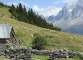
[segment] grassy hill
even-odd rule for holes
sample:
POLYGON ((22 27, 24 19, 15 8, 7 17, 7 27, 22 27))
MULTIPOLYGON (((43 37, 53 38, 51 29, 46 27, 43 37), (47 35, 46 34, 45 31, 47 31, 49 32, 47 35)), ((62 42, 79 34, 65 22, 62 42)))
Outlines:
POLYGON ((20 22, 14 19, 14 17, 12 20, 11 16, 11 12, 10 14, 8 10, 9 10, 9 8, 1 7, 0 8, 0 24, 8 24, 12 26, 13 26, 15 32, 17 37, 21 40, 22 44, 21 42, 21 45, 30 46, 31 46, 32 39, 34 38, 34 35, 39 34, 46 37, 46 38, 48 42, 48 47, 47 45, 46 49, 54 49, 55 50, 56 49, 67 48, 71 50, 79 51, 83 51, 83 36, 82 35, 74 34, 67 33, 63 32, 55 31, 56 30, 51 30, 39 27, 32 25, 22 22, 20 22))

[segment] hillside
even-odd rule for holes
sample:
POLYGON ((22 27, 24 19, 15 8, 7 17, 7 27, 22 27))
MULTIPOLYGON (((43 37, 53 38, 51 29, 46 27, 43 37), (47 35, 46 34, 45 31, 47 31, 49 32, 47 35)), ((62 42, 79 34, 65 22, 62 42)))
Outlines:
POLYGON ((61 28, 55 27, 54 28, 53 24, 49 23, 37 13, 32 10, 34 9, 30 8, 29 8, 27 12, 25 5, 23 8, 23 6, 20 2, 16 8, 12 3, 12 6, 8 7, 10 8, 9 11, 12 15, 11 14, 11 18, 15 17, 16 20, 20 21, 34 25, 40 27, 54 30, 61 31, 61 28))
POLYGON ((22 44, 21 42, 21 45, 30 46, 31 46, 32 39, 34 38, 34 35, 38 33, 39 34, 46 37, 46 38, 48 42, 48 47, 47 45, 46 49, 56 49, 67 48, 71 50, 79 51, 83 51, 83 43, 82 39, 83 41, 83 36, 81 35, 72 34, 63 32, 61 32, 53 30, 42 28, 32 25, 28 24, 29 23, 20 22, 14 19, 14 17, 12 20, 11 16, 11 12, 10 14, 8 10, 9 10, 9 8, 1 7, 0 8, 0 24, 8 24, 12 26, 13 26, 15 32, 17 37, 21 40, 22 44))

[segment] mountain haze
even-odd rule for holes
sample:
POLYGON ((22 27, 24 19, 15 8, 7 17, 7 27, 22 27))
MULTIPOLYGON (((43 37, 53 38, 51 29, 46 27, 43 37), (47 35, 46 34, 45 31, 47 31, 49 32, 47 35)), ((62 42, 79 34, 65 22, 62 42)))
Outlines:
POLYGON ((51 19, 49 16, 48 20, 49 20, 54 24, 52 25, 57 26, 61 28, 62 30, 63 31, 70 32, 74 33, 83 34, 82 29, 83 31, 82 27, 83 29, 82 24, 83 26, 83 0, 79 0, 76 5, 70 5, 66 4, 62 9, 57 15, 58 16, 51 16, 51 19), (74 30, 74 31, 73 32, 73 30, 74 30), (78 31, 79 31, 79 32, 78 33, 78 31))

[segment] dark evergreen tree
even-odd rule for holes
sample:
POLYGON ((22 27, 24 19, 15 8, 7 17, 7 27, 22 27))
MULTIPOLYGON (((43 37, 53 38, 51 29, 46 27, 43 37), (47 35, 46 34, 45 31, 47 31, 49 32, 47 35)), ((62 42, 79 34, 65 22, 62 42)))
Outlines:
POLYGON ((23 8, 21 3, 19 3, 19 12, 22 13, 23 13, 23 8))
POLYGON ((10 6, 6 5, 1 2, 0 1, 0 6, 5 7, 9 7, 10 9, 10 6))
POLYGON ((16 9, 16 13, 19 14, 19 7, 17 5, 16 9))
POLYGON ((15 7, 12 3, 12 7, 11 5, 9 12, 10 11, 12 14, 17 20, 25 22, 31 24, 41 27, 49 29, 61 31, 61 29, 57 27, 55 27, 51 24, 49 23, 44 19, 37 13, 37 14, 30 8, 29 8, 27 13, 25 6, 21 6, 23 5, 20 3, 19 4, 15 9, 15 7))
POLYGON ((1 2, 0 1, 0 6, 4 6, 5 5, 1 2))
POLYGON ((23 8, 23 15, 27 17, 27 12, 25 6, 23 8))
POLYGON ((12 6, 11 6, 9 11, 12 13, 16 12, 16 9, 14 5, 12 3, 12 6))

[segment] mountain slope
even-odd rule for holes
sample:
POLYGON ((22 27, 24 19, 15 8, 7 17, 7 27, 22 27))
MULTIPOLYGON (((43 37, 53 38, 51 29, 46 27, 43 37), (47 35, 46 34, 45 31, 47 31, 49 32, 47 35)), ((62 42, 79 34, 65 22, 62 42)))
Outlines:
MULTIPOLYGON (((56 17, 55 15, 55 19, 52 20, 54 21, 52 21, 54 25, 55 26, 57 26, 63 29, 61 30, 63 31, 75 33, 81 34, 80 33, 83 34, 83 33, 81 33, 82 29, 83 21, 83 0, 79 0, 77 4, 75 5, 65 5, 62 9, 57 15, 56 17), (80 31, 78 32, 76 32, 76 30, 80 31), (75 32, 73 31, 74 29, 75 31, 75 32), (78 26, 80 27, 75 27, 78 26), (71 28, 72 28, 72 29, 71 30, 71 28)), ((53 18, 54 18, 54 17, 53 16, 53 18)))
POLYGON ((12 19, 13 17, 14 16, 16 20, 20 21, 31 24, 41 27, 54 30, 61 31, 61 29, 57 27, 55 27, 51 24, 49 23, 38 14, 33 11, 32 8, 29 8, 28 11, 26 9, 24 5, 24 8, 20 2, 19 4, 16 8, 12 3, 12 6, 8 7, 11 8, 9 10, 12 15, 11 16, 12 19))
POLYGON ((48 29, 42 28, 32 25, 28 24, 29 23, 20 22, 16 20, 11 18, 11 13, 9 13, 8 9, 10 8, 5 8, 1 7, 0 10, 0 23, 3 24, 7 23, 8 24, 12 26, 13 26, 15 32, 17 37, 21 40, 22 44, 21 42, 21 45, 30 46, 31 46, 32 39, 33 39, 35 34, 39 34, 45 37, 46 37, 46 38, 48 42, 48 47, 47 45, 46 49, 54 49, 55 50, 56 49, 67 48, 71 50, 82 51, 83 51, 83 36, 82 35, 78 35, 67 33, 56 31, 48 29))
POLYGON ((62 19, 66 20, 66 19, 70 13, 71 13, 75 6, 74 5, 70 5, 66 4, 62 9, 57 15, 58 16, 49 16, 47 20, 54 21, 58 21, 62 19))
POLYGON ((79 34, 77 33, 82 34, 83 34, 83 24, 81 24, 79 25, 73 26, 65 30, 66 32, 69 31, 69 32, 79 34), (78 28, 79 28, 79 29, 78 30, 78 28))

